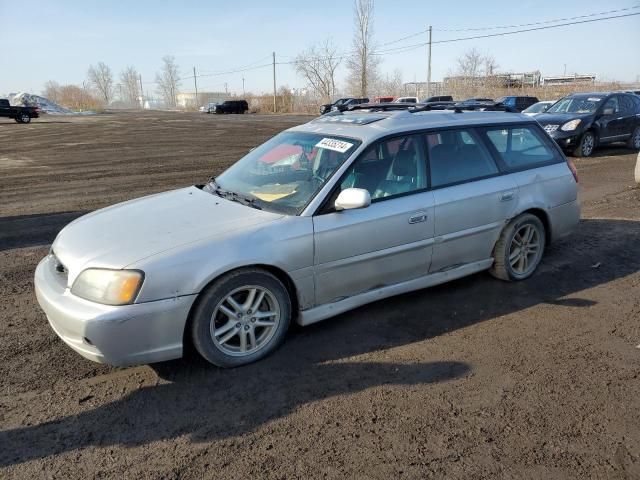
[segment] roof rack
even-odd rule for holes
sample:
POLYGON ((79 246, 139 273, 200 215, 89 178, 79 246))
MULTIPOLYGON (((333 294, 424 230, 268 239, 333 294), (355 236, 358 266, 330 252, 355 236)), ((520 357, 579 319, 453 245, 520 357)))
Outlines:
MULTIPOLYGON (((366 110, 373 111, 392 111, 405 110, 411 113, 415 113, 429 111, 438 111, 451 110, 455 113, 462 113, 465 111, 502 111, 506 112, 517 113, 517 111, 512 107, 499 102, 476 102, 470 103, 460 102, 456 103, 446 102, 431 102, 427 103, 377 103, 361 104, 350 106, 346 111, 366 110)), ((343 112, 330 112, 333 114, 339 114, 343 112)))

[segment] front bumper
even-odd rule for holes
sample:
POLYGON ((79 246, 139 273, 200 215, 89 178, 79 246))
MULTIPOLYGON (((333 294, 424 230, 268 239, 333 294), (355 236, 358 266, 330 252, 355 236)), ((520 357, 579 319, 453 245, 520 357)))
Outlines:
POLYGON ((580 141, 581 134, 582 132, 577 130, 571 131, 563 131, 558 128, 558 129, 548 134, 556 141, 556 142, 561 148, 569 150, 577 147, 580 141))
POLYGON ((182 357, 184 327, 195 296, 191 295, 156 301, 122 306, 111 306, 99 304, 82 299, 72 294, 66 286, 66 281, 55 269, 53 257, 49 255, 40 262, 36 269, 34 281, 37 300, 44 311, 53 330, 68 346, 89 360, 119 366, 150 363, 182 357))

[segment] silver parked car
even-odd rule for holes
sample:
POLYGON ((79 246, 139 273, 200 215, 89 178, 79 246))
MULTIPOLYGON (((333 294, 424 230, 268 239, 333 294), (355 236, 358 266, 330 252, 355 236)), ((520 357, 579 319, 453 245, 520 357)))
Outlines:
POLYGON ((486 270, 502 280, 523 280, 533 274, 548 243, 569 233, 579 222, 576 172, 555 143, 534 120, 524 115, 499 112, 468 112, 354 111, 325 116, 281 133, 255 149, 209 183, 140 198, 87 214, 63 228, 35 273, 36 296, 53 329, 70 347, 91 360, 119 365, 155 362, 182 356, 184 342, 191 342, 206 360, 223 367, 239 366, 265 357, 282 342, 291 321, 307 326, 367 303, 486 270))

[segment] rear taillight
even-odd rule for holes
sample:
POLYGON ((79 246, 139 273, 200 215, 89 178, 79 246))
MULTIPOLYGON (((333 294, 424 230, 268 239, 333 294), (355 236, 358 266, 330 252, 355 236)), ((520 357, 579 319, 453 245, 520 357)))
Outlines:
POLYGON ((578 175, 577 170, 573 162, 570 158, 567 158, 567 163, 570 170, 576 182, 577 184, 578 182, 578 175))

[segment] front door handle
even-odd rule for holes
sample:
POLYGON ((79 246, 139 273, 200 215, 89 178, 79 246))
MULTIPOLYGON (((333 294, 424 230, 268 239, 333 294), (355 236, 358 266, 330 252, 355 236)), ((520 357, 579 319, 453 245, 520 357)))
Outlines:
POLYGON ((417 223, 424 222, 427 220, 427 216, 425 212, 421 212, 411 216, 409 219, 409 224, 413 224, 417 223))
POLYGON ((514 199, 514 195, 515 196, 513 191, 507 191, 509 192, 504 192, 500 197, 500 201, 510 201, 514 199))

